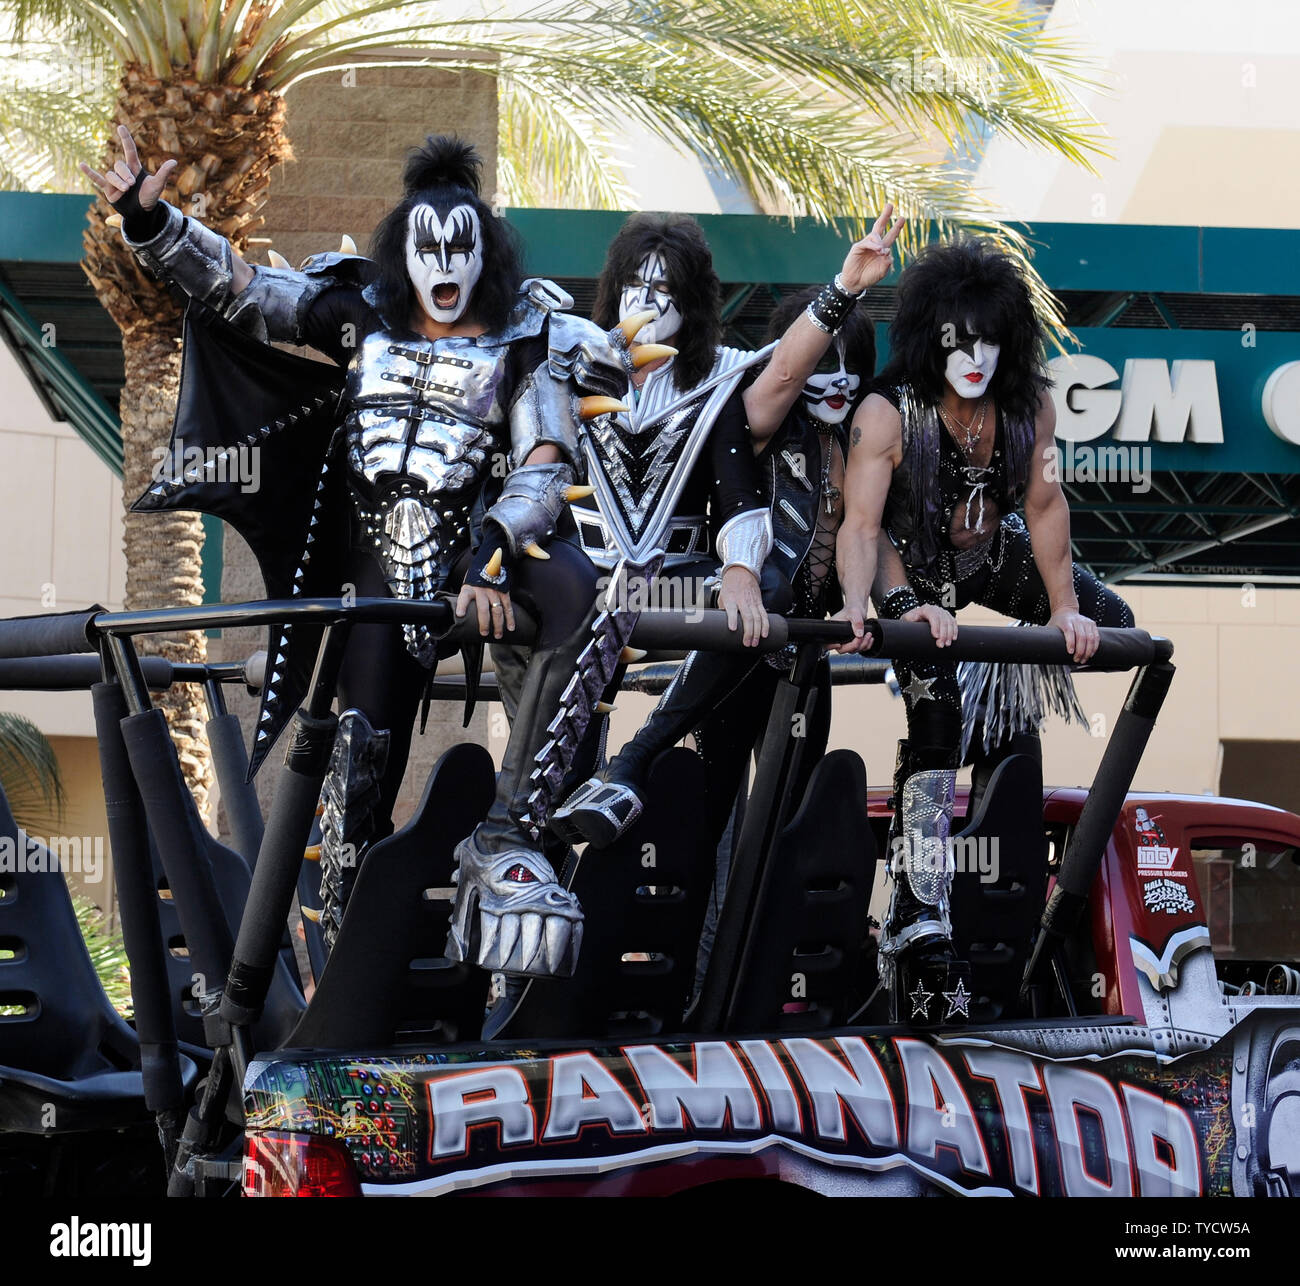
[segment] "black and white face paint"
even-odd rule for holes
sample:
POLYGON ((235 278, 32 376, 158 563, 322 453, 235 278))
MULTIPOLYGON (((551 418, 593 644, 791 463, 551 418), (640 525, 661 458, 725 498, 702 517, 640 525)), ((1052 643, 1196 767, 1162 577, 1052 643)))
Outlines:
MULTIPOLYGON (((834 369, 822 369, 808 378, 802 393, 805 407, 813 419, 831 425, 837 425, 843 422, 850 410, 861 383, 860 377, 847 371, 843 342, 837 339, 827 357, 836 363, 834 369)), ((822 367, 829 367, 829 361, 824 361, 822 367)))
POLYGON ((967 326, 957 335, 955 346, 950 349, 945 366, 945 377, 952 388, 963 398, 981 397, 986 393, 998 363, 1000 345, 975 334, 967 326))
POLYGON ((636 314, 652 310, 657 315, 636 334, 636 343, 664 343, 677 334, 682 324, 683 318, 669 286, 667 267, 661 254, 653 251, 640 262, 631 281, 625 283, 620 296, 619 320, 623 321, 636 314))
POLYGON ((419 204, 410 211, 407 232, 407 269, 422 307, 433 321, 452 324, 464 315, 483 267, 483 246, 481 225, 477 211, 469 204, 458 204, 441 215, 431 204, 419 204))

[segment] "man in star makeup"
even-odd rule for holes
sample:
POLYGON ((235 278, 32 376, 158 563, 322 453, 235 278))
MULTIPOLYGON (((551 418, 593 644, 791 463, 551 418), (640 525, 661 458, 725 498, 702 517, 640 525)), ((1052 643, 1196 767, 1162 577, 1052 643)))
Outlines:
MULTIPOLYGON (((896 316, 890 327, 890 362, 853 418, 837 556, 846 605, 839 616, 853 624, 856 638, 838 650, 859 651, 870 596, 883 619, 926 620, 941 647, 957 637, 950 612, 975 602, 1022 622, 1059 627, 1076 662, 1087 662, 1099 644, 1098 626, 1132 627, 1134 615, 1118 596, 1070 558, 1069 507, 1046 454, 1054 445, 1055 415, 1045 363, 1045 333, 1019 265, 986 242, 968 240, 929 247, 904 271, 898 284, 896 316)), ((1038 754, 1037 731, 1049 707, 1081 718, 1067 672, 1031 667, 966 666, 959 677, 955 662, 896 663, 907 709, 908 735, 898 748, 889 862, 893 890, 880 948, 881 970, 900 1020, 934 1021, 963 1016, 966 969, 953 956, 950 919, 951 855, 936 864, 932 853, 948 847, 955 777, 964 739, 975 753, 972 814, 995 764, 1015 750, 1038 754), (904 998, 957 994, 946 1014, 904 998)))
MULTIPOLYGON (((107 175, 82 167, 121 217, 123 238, 145 268, 182 289, 211 322, 187 327, 187 343, 205 343, 205 327, 234 329, 221 360, 255 342, 308 344, 347 369, 335 425, 309 427, 333 444, 308 488, 300 529, 274 513, 259 512, 262 565, 283 544, 300 551, 292 593, 392 597, 419 602, 455 595, 456 638, 433 636, 425 625, 358 624, 349 633, 339 681, 339 729, 323 794, 321 851, 323 928, 333 942, 356 871, 374 842, 388 832, 420 698, 440 657, 513 629, 517 601, 539 624, 491 809, 484 821, 457 846, 458 882, 447 955, 512 975, 571 975, 581 939, 582 908, 559 884, 540 846, 557 782, 564 776, 621 652, 625 631, 597 602, 597 571, 577 546, 552 539, 583 471, 581 422, 612 404, 636 349, 566 312, 573 300, 551 282, 521 279, 518 257, 508 230, 479 196, 479 157, 467 143, 433 136, 406 161, 402 197, 375 230, 370 259, 350 253, 313 256, 300 268, 251 266, 218 234, 161 199, 174 160, 150 175, 124 127, 121 158, 107 175)), ((285 628, 272 650, 254 754, 260 763, 299 698, 283 686, 303 671, 302 630, 285 628)), ((237 397, 217 387, 208 406, 183 397, 177 419, 198 431, 244 414, 237 397)), ((160 485, 154 507, 192 507, 160 485)), ((293 415, 261 433, 295 433, 293 415)), ((273 349, 248 364, 286 360, 273 349)))

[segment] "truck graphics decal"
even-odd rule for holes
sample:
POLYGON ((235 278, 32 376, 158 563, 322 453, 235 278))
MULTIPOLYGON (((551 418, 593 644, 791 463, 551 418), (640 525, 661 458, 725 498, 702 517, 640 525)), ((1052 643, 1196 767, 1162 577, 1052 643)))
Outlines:
MULTIPOLYGON (((767 1156, 775 1173, 782 1153, 846 1171, 907 1170, 929 1188, 973 1195, 1225 1195, 1231 1192, 1231 1067, 1227 1044, 1168 1063, 1141 1052, 1056 1059, 967 1035, 943 1040, 916 1033, 642 1043, 544 1053, 524 1050, 416 1055, 413 1059, 323 1060, 271 1064, 249 1086, 249 1129, 315 1130, 343 1138, 369 1191, 430 1195, 509 1182, 600 1176, 686 1157, 767 1156), (385 1088, 354 1109, 335 1092, 341 1083, 385 1088), (375 1126, 371 1103, 388 1105, 375 1126)), ((1083 1027, 1067 1037, 1076 1055, 1091 1030, 1083 1027)), ((1043 1030, 1043 1048, 1058 1033, 1043 1030)))

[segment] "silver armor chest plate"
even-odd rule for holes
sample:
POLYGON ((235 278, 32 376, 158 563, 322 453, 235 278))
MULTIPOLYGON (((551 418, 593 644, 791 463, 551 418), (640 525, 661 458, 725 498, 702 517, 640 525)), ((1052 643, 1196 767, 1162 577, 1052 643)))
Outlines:
MULTIPOLYGON (((471 338, 454 337, 435 341, 377 331, 367 336, 349 368, 347 387, 346 447, 354 506, 363 543, 378 557, 394 597, 426 600, 443 588, 450 570, 469 543, 469 516, 507 434, 503 384, 508 349, 504 347, 481 347, 471 338)), ((407 643, 413 655, 427 664, 433 660, 432 639, 407 626, 407 643)))
POLYGON ((478 484, 507 418, 498 394, 505 367, 505 348, 481 348, 471 339, 457 337, 435 341, 410 338, 396 339, 382 330, 368 335, 349 369, 347 434, 348 462, 360 489, 378 491, 389 477, 404 476, 434 492, 453 492, 478 484))

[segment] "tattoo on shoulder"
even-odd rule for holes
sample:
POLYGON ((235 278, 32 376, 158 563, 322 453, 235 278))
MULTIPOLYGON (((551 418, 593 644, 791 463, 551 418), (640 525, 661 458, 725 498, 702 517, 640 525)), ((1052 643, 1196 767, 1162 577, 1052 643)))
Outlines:
POLYGON ((855 447, 860 444, 862 436, 862 429, 858 426, 854 426, 851 431, 851 447, 855 447))

